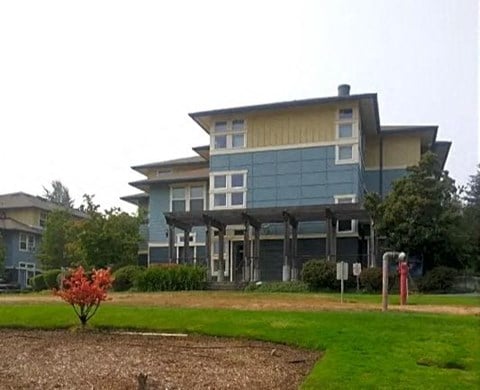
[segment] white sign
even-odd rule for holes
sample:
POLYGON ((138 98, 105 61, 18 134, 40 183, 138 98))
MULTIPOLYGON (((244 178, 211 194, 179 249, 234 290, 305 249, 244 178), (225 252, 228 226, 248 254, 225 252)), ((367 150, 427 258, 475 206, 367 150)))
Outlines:
POLYGON ((336 280, 347 280, 348 278, 348 263, 344 262, 340 262, 336 264, 337 266, 336 280))
POLYGON ((360 275, 362 270, 361 263, 353 263, 353 274, 354 276, 358 276, 360 275))

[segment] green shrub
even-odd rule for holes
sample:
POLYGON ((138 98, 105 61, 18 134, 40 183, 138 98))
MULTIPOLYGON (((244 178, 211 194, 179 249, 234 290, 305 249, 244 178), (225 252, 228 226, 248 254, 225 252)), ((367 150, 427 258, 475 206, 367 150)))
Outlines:
POLYGON ((309 287, 306 283, 299 281, 289 281, 287 282, 260 282, 258 283, 254 282, 250 283, 245 287, 244 291, 249 292, 255 291, 256 292, 284 292, 288 293, 303 292, 309 292, 309 287))
POLYGON ((59 285, 58 278, 62 271, 59 269, 54 269, 46 271, 42 274, 45 282, 46 288, 51 289, 58 289, 59 285))
POLYGON ((141 273, 144 272, 145 269, 146 268, 134 265, 131 265, 120 268, 113 273, 114 280, 112 285, 114 291, 127 291, 133 287, 136 280, 141 273))
POLYGON ((337 289, 340 284, 336 279, 336 263, 323 260, 310 260, 303 265, 301 276, 302 280, 308 285, 310 289, 314 291, 323 290, 330 290, 337 289))
POLYGON ((206 268, 204 267, 187 265, 168 265, 170 266, 151 267, 137 276, 135 285, 139 291, 171 291, 194 290, 203 290, 206 286, 206 268))
POLYGON ((29 282, 32 287, 33 290, 35 291, 39 291, 46 290, 47 288, 43 275, 44 274, 39 274, 35 276, 34 276, 31 278, 30 278, 29 282))
POLYGON ((458 274, 457 270, 453 268, 443 266, 439 266, 434 268, 426 273, 426 275, 421 278, 417 281, 417 285, 420 292, 447 292, 454 286, 455 279, 458 274))
POLYGON ((375 267, 373 268, 368 268, 362 269, 360 276, 360 285, 363 290, 367 292, 378 292, 382 291, 382 268, 375 267))

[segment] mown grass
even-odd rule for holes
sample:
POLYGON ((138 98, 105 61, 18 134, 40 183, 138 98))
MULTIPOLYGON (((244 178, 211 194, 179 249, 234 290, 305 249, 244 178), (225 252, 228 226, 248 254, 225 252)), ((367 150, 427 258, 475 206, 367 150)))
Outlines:
MULTIPOLYGON (((90 323, 95 327, 102 329, 119 328, 145 330, 195 333, 220 336, 249 338, 289 344, 324 351, 325 355, 315 366, 303 385, 303 389, 391 389, 461 389, 476 388, 480 380, 480 361, 477 354, 480 350, 479 317, 404 313, 352 312, 285 312, 171 308, 104 305, 90 323)), ((65 305, 52 304, 10 305, 0 305, 0 327, 17 328, 65 328, 77 325, 72 309, 65 305)))

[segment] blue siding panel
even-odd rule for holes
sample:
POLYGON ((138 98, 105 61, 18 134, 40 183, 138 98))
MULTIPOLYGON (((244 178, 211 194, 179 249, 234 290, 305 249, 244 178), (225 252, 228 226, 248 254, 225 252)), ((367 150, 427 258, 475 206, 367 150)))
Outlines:
MULTIPOLYGON (((392 185, 394 181, 402 177, 404 177, 407 173, 406 169, 383 169, 383 195, 386 196, 392 189, 392 185)), ((370 192, 375 192, 379 193, 380 177, 380 170, 370 170, 364 172, 365 183, 364 181, 366 190, 370 192)))

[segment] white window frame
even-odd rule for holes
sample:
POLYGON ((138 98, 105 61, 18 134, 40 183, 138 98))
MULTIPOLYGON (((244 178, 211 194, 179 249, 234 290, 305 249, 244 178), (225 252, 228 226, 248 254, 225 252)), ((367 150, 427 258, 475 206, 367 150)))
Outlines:
POLYGON ((338 165, 347 164, 358 163, 359 159, 359 156, 358 143, 352 143, 349 142, 345 143, 341 143, 336 145, 335 148, 335 164, 338 165), (340 159, 340 148, 343 147, 351 147, 352 151, 352 157, 348 159, 340 159))
POLYGON ((34 252, 36 248, 36 237, 32 234, 24 233, 20 233, 19 236, 19 251, 24 252, 34 252), (22 248, 22 243, 26 244, 25 245, 25 249, 22 248))
MULTIPOLYGON (((204 211, 207 207, 206 184, 204 183, 199 184, 197 183, 184 183, 180 184, 175 184, 170 186, 170 201, 169 208, 170 212, 173 212, 173 190, 177 188, 185 188, 185 211, 187 212, 191 211, 190 208, 190 201, 193 199, 201 199, 199 198, 191 198, 191 187, 202 187, 203 189, 202 193, 203 199, 203 203, 204 211)), ((174 200, 180 200, 179 198, 174 200)))
POLYGON ((247 123, 246 119, 242 118, 234 118, 229 120, 218 120, 213 122, 210 133, 211 134, 210 145, 210 150, 216 150, 220 151, 225 150, 232 150, 243 149, 246 147, 247 137, 247 123), (222 136, 226 136, 226 148, 215 148, 215 136, 222 136), (233 147, 233 135, 243 134, 243 145, 239 146, 233 147), (215 125, 219 122, 226 122, 227 130, 224 132, 215 133, 215 125), (242 120, 244 124, 243 131, 233 131, 233 122, 238 120, 242 120))
POLYGON ((348 140, 351 142, 358 139, 358 122, 359 124, 357 110, 355 107, 341 107, 337 109, 336 132, 336 140, 348 140), (351 137, 340 137, 340 124, 352 124, 352 133, 351 137), (340 111, 346 109, 352 109, 352 118, 342 119, 340 117, 340 111))
POLYGON ((241 209, 246 208, 247 198, 247 170, 242 170, 238 171, 232 171, 210 172, 210 210, 219 209, 241 209), (214 206, 214 196, 217 194, 226 194, 226 206, 214 206), (226 176, 226 187, 217 189, 214 188, 214 181, 216 176, 226 176), (243 175, 243 187, 232 187, 232 175, 243 175), (241 205, 232 205, 231 199, 233 193, 243 193, 243 201, 241 205))
MULTIPOLYGON (((335 195, 334 198, 335 204, 339 204, 344 203, 342 204, 351 203, 356 203, 357 196, 354 194, 343 194, 341 195, 335 195), (341 202, 341 200, 345 200, 346 199, 350 199, 350 202, 341 202)), ((338 220, 336 224, 337 234, 351 234, 356 232, 357 228, 357 220, 352 219, 351 222, 351 229, 349 230, 344 230, 340 231, 339 228, 339 222, 338 220)))

